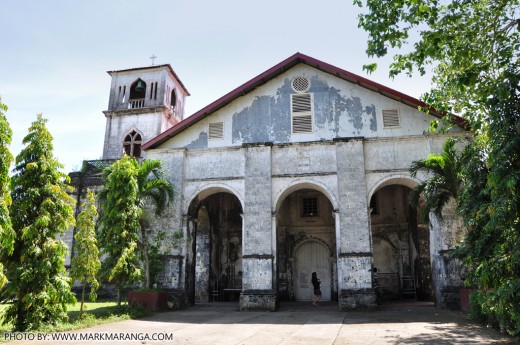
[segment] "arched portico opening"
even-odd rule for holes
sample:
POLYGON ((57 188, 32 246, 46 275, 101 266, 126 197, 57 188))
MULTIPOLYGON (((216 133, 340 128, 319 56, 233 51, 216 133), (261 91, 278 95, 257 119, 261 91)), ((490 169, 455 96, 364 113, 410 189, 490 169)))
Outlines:
POLYGON ((333 205, 322 189, 310 183, 291 186, 288 193, 283 192, 277 202, 276 225, 276 271, 277 291, 280 301, 310 301, 314 295, 311 282, 311 273, 316 271, 322 283, 323 300, 337 300, 337 289, 336 244, 335 218, 333 205))
POLYGON ((430 238, 428 224, 421 224, 418 220, 418 211, 413 209, 409 204, 409 194, 411 190, 417 183, 410 179, 396 178, 383 181, 373 193, 370 200, 370 215, 372 238, 373 266, 378 269, 379 283, 380 292, 383 299, 417 298, 417 299, 433 301, 432 276, 430 253, 430 238))
POLYGON ((237 296, 242 287, 242 206, 237 196, 228 191, 221 188, 210 188, 199 193, 191 202, 188 210, 189 228, 192 244, 188 254, 188 271, 187 288, 189 292, 190 303, 201 303, 217 301, 238 301, 237 296))

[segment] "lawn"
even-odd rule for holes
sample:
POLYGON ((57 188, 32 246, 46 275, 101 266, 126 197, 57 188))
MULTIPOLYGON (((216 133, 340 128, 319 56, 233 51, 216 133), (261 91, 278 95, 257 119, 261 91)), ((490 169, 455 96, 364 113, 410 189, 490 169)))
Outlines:
MULTIPOLYGON (((84 307, 84 312, 87 316, 78 321, 80 306, 80 302, 68 306, 68 312, 69 320, 68 322, 46 327, 40 331, 44 332, 57 332, 85 328, 100 324, 142 317, 149 315, 151 313, 141 308, 129 307, 125 302, 118 309, 116 299, 101 299, 95 302, 85 302, 84 307)), ((12 325, 0 325, 0 342, 2 341, 4 333, 12 330, 12 325)), ((5 304, 0 304, 0 314, 8 306, 5 304)), ((0 316, 0 319, 3 323, 3 316, 0 316)))

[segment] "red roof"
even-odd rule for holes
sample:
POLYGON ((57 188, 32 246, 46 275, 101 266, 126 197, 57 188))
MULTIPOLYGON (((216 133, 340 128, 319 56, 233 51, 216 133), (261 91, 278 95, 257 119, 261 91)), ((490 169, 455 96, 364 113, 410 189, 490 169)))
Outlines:
MULTIPOLYGON (((236 99, 250 92, 261 85, 280 75, 296 65, 302 63, 331 74, 337 77, 359 85, 393 99, 414 107, 426 107, 425 103, 415 98, 360 76, 311 57, 300 53, 297 53, 281 62, 218 99, 210 104, 149 141, 142 145, 143 150, 154 148, 168 140, 184 130, 218 110, 224 107, 236 99)), ((430 108, 430 114, 440 118, 442 115, 430 108)))

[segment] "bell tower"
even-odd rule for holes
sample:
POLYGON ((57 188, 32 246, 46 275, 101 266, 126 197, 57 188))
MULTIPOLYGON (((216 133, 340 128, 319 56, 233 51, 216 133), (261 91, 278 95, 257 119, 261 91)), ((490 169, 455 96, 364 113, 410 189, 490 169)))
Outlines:
POLYGON ((103 159, 120 159, 124 153, 131 156, 142 158, 141 145, 181 121, 184 116, 185 99, 189 93, 169 64, 159 65, 106 72, 112 77, 108 109, 104 112, 106 119, 106 124, 103 155, 103 159))

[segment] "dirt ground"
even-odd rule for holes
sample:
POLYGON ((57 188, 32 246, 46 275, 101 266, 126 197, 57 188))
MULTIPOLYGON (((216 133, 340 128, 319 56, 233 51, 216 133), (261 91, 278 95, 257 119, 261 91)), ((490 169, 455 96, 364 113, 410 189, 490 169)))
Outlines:
POLYGON ((399 345, 417 344, 426 345, 478 344, 519 344, 512 339, 503 335, 492 329, 472 322, 463 312, 437 309, 432 303, 410 302, 388 303, 373 311, 361 311, 339 312, 336 303, 322 303, 320 307, 314 307, 310 303, 282 303, 277 312, 239 312, 237 303, 221 302, 198 305, 178 311, 159 313, 146 319, 122 321, 67 333, 34 335, 33 339, 17 340, 8 343, 19 344, 149 344, 199 344, 203 345, 232 344, 264 345, 277 344, 315 344, 382 345, 386 344, 399 345))

